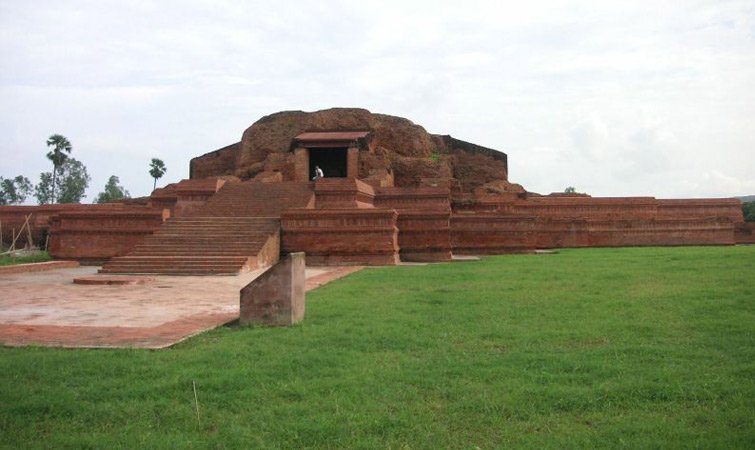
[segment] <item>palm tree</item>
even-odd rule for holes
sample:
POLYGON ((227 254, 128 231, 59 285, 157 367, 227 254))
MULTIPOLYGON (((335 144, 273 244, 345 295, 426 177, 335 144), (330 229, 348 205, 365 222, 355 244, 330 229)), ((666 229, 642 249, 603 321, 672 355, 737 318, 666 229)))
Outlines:
POLYGON ((48 147, 53 147, 51 151, 48 152, 46 156, 54 165, 50 200, 52 203, 56 203, 55 190, 57 175, 61 167, 68 158, 66 153, 70 154, 72 150, 72 146, 69 140, 65 137, 59 134, 54 134, 48 138, 47 143, 46 141, 48 147))
POLYGON ((156 158, 152 158, 150 166, 150 172, 149 170, 150 175, 154 178, 153 191, 155 190, 156 186, 157 179, 161 178, 167 171, 167 169, 163 161, 156 158))

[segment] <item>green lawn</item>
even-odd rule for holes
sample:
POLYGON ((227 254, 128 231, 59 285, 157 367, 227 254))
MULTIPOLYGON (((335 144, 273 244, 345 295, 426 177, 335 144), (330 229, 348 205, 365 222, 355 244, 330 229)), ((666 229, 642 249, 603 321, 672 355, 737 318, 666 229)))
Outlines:
POLYGON ((25 256, 14 256, 4 255, 0 256, 0 266, 33 263, 50 261, 52 259, 47 252, 40 252, 25 256))
POLYGON ((755 246, 739 247, 636 248, 565 250, 553 255, 518 255, 494 257, 478 262, 368 269, 307 294, 306 321, 292 328, 222 328, 195 338, 170 350, 72 350, 37 348, 0 349, 0 445, 11 448, 385 448, 397 449, 584 448, 755 448, 755 246), (196 410, 192 383, 196 383, 200 422, 196 410))

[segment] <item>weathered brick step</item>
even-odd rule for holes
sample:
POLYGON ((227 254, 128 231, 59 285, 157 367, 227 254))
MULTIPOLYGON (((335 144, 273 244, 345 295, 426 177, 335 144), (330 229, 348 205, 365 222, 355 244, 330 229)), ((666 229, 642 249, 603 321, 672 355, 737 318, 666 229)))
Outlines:
POLYGON ((150 240, 145 242, 134 248, 146 248, 171 246, 180 247, 194 247, 215 248, 240 246, 245 247, 253 247, 264 244, 269 239, 250 238, 252 239, 203 240, 189 239, 182 239, 150 240))
POLYGON ((148 269, 130 270, 108 269, 101 269, 98 273, 111 273, 115 274, 119 273, 138 274, 182 275, 193 275, 197 276, 202 275, 237 275, 242 270, 238 269, 201 268, 203 269, 148 269))
POLYGON ((173 223, 167 222, 164 226, 168 228, 202 228, 225 229, 237 229, 242 228, 255 229, 274 228, 274 223, 273 225, 265 223, 236 223, 232 224, 216 223, 173 223))
POLYGON ((247 249, 251 250, 260 249, 265 243, 265 241, 234 241, 224 242, 210 241, 202 243, 189 241, 173 242, 168 241, 166 242, 161 242, 147 243, 145 246, 137 247, 133 250, 165 249, 166 248, 189 249, 194 249, 198 251, 204 251, 216 249, 220 250, 225 249, 247 249))
POLYGON ((246 259, 243 261, 236 261, 232 262, 220 261, 195 260, 191 261, 181 261, 181 262, 169 260, 147 261, 119 261, 109 265, 108 268, 115 267, 127 268, 149 267, 153 268, 166 267, 170 268, 181 267, 213 267, 230 268, 235 267, 239 268, 246 264, 246 259))
POLYGON ((277 217, 260 217, 238 216, 223 217, 219 216, 206 217, 208 218, 198 217, 173 218, 168 220, 167 223, 176 224, 199 224, 203 223, 224 224, 232 225, 245 224, 264 224, 278 221, 277 217))
POLYGON ((135 252, 140 252, 163 251, 171 249, 184 252, 193 252, 197 254, 215 254, 219 251, 228 251, 243 252, 246 254, 255 254, 261 250, 264 246, 261 244, 257 245, 249 245, 245 246, 241 245, 235 245, 221 246, 213 245, 201 246, 183 245, 152 247, 132 250, 135 252))
POLYGON ((222 227, 216 228, 199 226, 175 227, 163 225, 159 230, 158 233, 194 233, 217 234, 225 234, 241 232, 256 233, 271 233, 279 227, 246 227, 232 228, 222 227))
POLYGON ((236 231, 241 230, 261 232, 273 230, 277 227, 272 226, 246 225, 234 227, 229 227, 213 225, 188 225, 182 224, 180 225, 164 225, 160 230, 178 230, 185 231, 189 230, 194 231, 211 231, 215 232, 236 231))
POLYGON ((237 233, 239 234, 225 235, 215 235, 193 234, 155 234, 150 237, 153 239, 159 238, 162 240, 194 240, 201 241, 240 240, 266 237, 270 236, 266 234, 262 235, 258 233, 237 233))
POLYGON ((180 240, 151 241, 143 243, 140 247, 134 247, 139 249, 160 248, 172 247, 179 248, 189 248, 206 249, 219 248, 257 248, 263 245, 267 240, 250 239, 248 240, 230 240, 226 241, 210 240, 205 241, 187 240, 180 240))
POLYGON ((268 240, 254 240, 215 241, 198 242, 194 241, 169 242, 165 241, 160 241, 148 242, 138 245, 133 249, 138 250, 160 249, 167 248, 192 249, 217 249, 240 248, 247 248, 251 249, 258 248, 266 243, 268 240))
POLYGON ((181 223, 179 224, 167 222, 161 228, 161 230, 210 230, 217 231, 238 230, 261 231, 265 231, 277 229, 279 225, 278 223, 249 223, 229 224, 207 223, 181 223))
POLYGON ((261 249, 264 243, 245 244, 237 243, 238 244, 220 245, 206 245, 202 246, 192 245, 159 245, 143 247, 137 247, 133 249, 134 252, 139 251, 144 252, 169 250, 184 251, 207 252, 215 253, 217 251, 257 251, 261 249))
POLYGON ((262 228, 274 226, 276 224, 269 221, 253 222, 241 221, 243 222, 235 222, 231 223, 218 221, 211 221, 206 222, 182 222, 178 223, 174 222, 166 222, 165 227, 209 227, 226 229, 227 228, 239 228, 243 227, 254 228, 262 228))
POLYGON ((230 271, 238 272, 244 269, 244 265, 240 264, 229 265, 213 264, 174 265, 172 264, 125 264, 121 265, 111 265, 100 270, 104 273, 117 271, 124 273, 130 273, 144 271, 158 272, 159 271, 189 271, 187 270, 196 271, 202 270, 205 271, 230 271))
POLYGON ((197 268, 201 267, 214 268, 220 268, 227 269, 234 268, 239 269, 245 265, 245 262, 236 262, 232 263, 222 262, 194 261, 188 261, 179 263, 171 261, 158 261, 154 262, 132 261, 124 261, 110 264, 105 268, 109 269, 116 268, 124 269, 147 268, 155 269, 160 268, 197 268))
POLYGON ((245 217, 230 218, 217 218, 197 220, 193 219, 180 220, 176 219, 170 219, 165 223, 178 225, 183 224, 191 224, 193 225, 208 224, 234 226, 248 225, 253 226, 263 226, 268 224, 277 222, 278 218, 263 218, 257 219, 245 217))
POLYGON ((193 255, 191 256, 128 256, 116 257, 110 260, 115 262, 132 261, 143 261, 147 262, 158 261, 167 261, 169 260, 179 262, 189 262, 201 260, 212 262, 232 262, 245 261, 247 256, 226 256, 204 255, 193 255))
POLYGON ((208 240, 229 239, 239 238, 239 236, 244 237, 251 237, 266 238, 274 233, 246 233, 238 232, 240 233, 216 234, 186 233, 156 233, 148 237, 154 239, 158 238, 165 239, 169 239, 180 238, 187 239, 191 238, 208 240))
MULTIPOLYGON (((139 257, 148 256, 163 257, 180 256, 178 257, 189 256, 196 256, 198 253, 195 251, 165 251, 163 252, 137 253, 134 253, 130 256, 139 257)), ((235 257, 247 257, 253 252, 245 251, 227 251, 225 252, 214 252, 212 256, 235 257)))

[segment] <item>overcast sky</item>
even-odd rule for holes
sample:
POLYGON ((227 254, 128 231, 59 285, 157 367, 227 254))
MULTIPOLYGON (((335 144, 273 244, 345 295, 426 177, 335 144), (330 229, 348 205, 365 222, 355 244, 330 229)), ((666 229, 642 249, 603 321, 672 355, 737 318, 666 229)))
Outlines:
POLYGON ((446 134, 508 153, 511 180, 534 192, 547 193, 573 186, 594 196, 719 197, 755 194, 755 1, 508 2, 374 1, 70 1, 0 0, 0 176, 25 175, 37 183, 40 172, 51 170, 44 141, 53 133, 63 134, 73 143, 73 156, 86 164, 92 179, 85 202, 92 202, 112 174, 135 196, 149 195, 153 184, 147 170, 151 157, 163 158, 169 170, 159 185, 188 178, 189 159, 239 140, 244 129, 264 115, 283 110, 317 110, 336 106, 357 107, 408 118, 433 133, 446 134))

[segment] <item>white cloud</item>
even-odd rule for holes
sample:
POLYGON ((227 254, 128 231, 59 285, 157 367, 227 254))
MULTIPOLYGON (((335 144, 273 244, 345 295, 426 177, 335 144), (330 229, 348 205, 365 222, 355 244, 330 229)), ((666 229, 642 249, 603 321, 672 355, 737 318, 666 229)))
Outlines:
POLYGON ((145 195, 151 186, 145 178, 145 157, 161 156, 170 167, 165 182, 186 177, 190 158, 238 140, 244 128, 262 116, 283 109, 314 109, 335 106, 361 106, 383 113, 403 115, 437 133, 445 133, 508 152, 512 180, 538 192, 559 191, 570 184, 596 195, 722 196, 748 193, 755 153, 755 8, 747 1, 643 2, 540 1, 396 2, 301 1, 289 5, 268 1, 168 1, 112 2, 0 2, 0 154, 3 177, 22 173, 33 178, 46 167, 44 139, 55 131, 68 136, 93 176, 90 200, 114 173, 134 195, 145 195))

